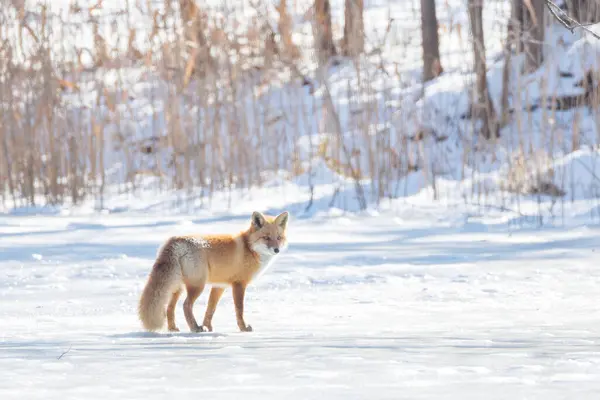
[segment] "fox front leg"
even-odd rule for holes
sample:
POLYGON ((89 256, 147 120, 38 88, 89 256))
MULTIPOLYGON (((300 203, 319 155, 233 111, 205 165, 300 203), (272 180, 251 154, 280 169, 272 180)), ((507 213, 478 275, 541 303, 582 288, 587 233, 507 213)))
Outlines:
POLYGON ((244 309, 244 299, 246 286, 247 285, 237 282, 232 285, 232 290, 235 307, 237 323, 240 331, 245 332, 251 332, 253 328, 249 325, 246 325, 243 315, 244 309))

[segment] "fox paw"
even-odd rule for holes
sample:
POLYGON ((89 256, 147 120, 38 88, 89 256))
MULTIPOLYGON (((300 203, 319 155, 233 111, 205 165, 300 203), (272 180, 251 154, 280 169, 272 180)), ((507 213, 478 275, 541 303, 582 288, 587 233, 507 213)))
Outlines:
POLYGON ((175 325, 174 327, 169 327, 168 330, 170 332, 180 332, 179 327, 178 329, 175 325))
POLYGON ((204 329, 204 332, 212 332, 213 330, 213 328, 211 324, 203 324, 201 327, 201 329, 204 329))
POLYGON ((199 326, 195 328, 190 331, 197 333, 208 332, 207 328, 204 326, 199 326))
POLYGON ((239 327, 241 332, 252 332, 253 330, 253 328, 249 325, 245 326, 241 326, 239 327))

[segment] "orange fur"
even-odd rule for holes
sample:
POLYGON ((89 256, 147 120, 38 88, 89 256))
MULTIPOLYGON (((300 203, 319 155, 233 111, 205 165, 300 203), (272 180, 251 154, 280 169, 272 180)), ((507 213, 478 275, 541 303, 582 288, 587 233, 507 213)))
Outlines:
POLYGON ((236 317, 240 331, 252 331, 251 327, 245 323, 243 316, 243 301, 246 287, 268 267, 272 262, 287 246, 286 231, 289 214, 285 212, 276 217, 267 216, 255 211, 252 215, 250 227, 236 235, 199 235, 175 236, 168 239, 159 252, 140 299, 138 313, 144 328, 151 331, 161 329, 167 319, 169 331, 178 331, 174 315, 175 306, 185 284, 187 297, 184 303, 184 311, 189 328, 193 331, 212 331, 212 318, 224 287, 231 286, 236 310, 236 317), (207 283, 213 286, 202 326, 198 325, 192 313, 193 304, 200 295, 207 283))

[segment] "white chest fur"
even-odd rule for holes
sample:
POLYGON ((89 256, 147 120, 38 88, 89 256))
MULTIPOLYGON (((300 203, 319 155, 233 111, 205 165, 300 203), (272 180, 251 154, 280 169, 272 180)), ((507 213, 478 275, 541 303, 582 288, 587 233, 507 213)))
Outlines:
POLYGON ((263 275, 273 263, 273 262, 276 258, 276 256, 274 255, 262 254, 260 256, 260 263, 259 268, 255 274, 254 273, 253 279, 256 279, 263 275))
POLYGON ((253 246, 252 249, 258 256, 259 260, 259 266, 256 272, 254 273, 252 278, 253 280, 262 276, 273 263, 280 253, 288 247, 285 245, 279 248, 279 254, 275 254, 275 252, 262 243, 260 243, 253 246))

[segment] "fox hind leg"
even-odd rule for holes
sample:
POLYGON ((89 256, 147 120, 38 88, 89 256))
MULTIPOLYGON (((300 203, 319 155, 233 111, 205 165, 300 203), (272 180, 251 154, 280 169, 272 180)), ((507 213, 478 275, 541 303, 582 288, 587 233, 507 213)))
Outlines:
POLYGON ((167 312, 168 330, 171 332, 180 332, 176 325, 175 320, 175 310, 177 302, 179 298, 182 293, 182 289, 180 288, 173 293, 170 300, 167 308, 167 312))
POLYGON ((218 303, 225 289, 221 287, 212 287, 210 294, 208 303, 204 318, 203 327, 210 332, 213 330, 212 325, 212 319, 216 309, 218 303))
POLYGON ((202 282, 195 285, 186 284, 187 296, 184 302, 183 308, 186 321, 189 327, 192 332, 201 332, 203 331, 202 327, 198 325, 193 313, 193 307, 194 303, 201 294, 205 286, 205 282, 202 282))

